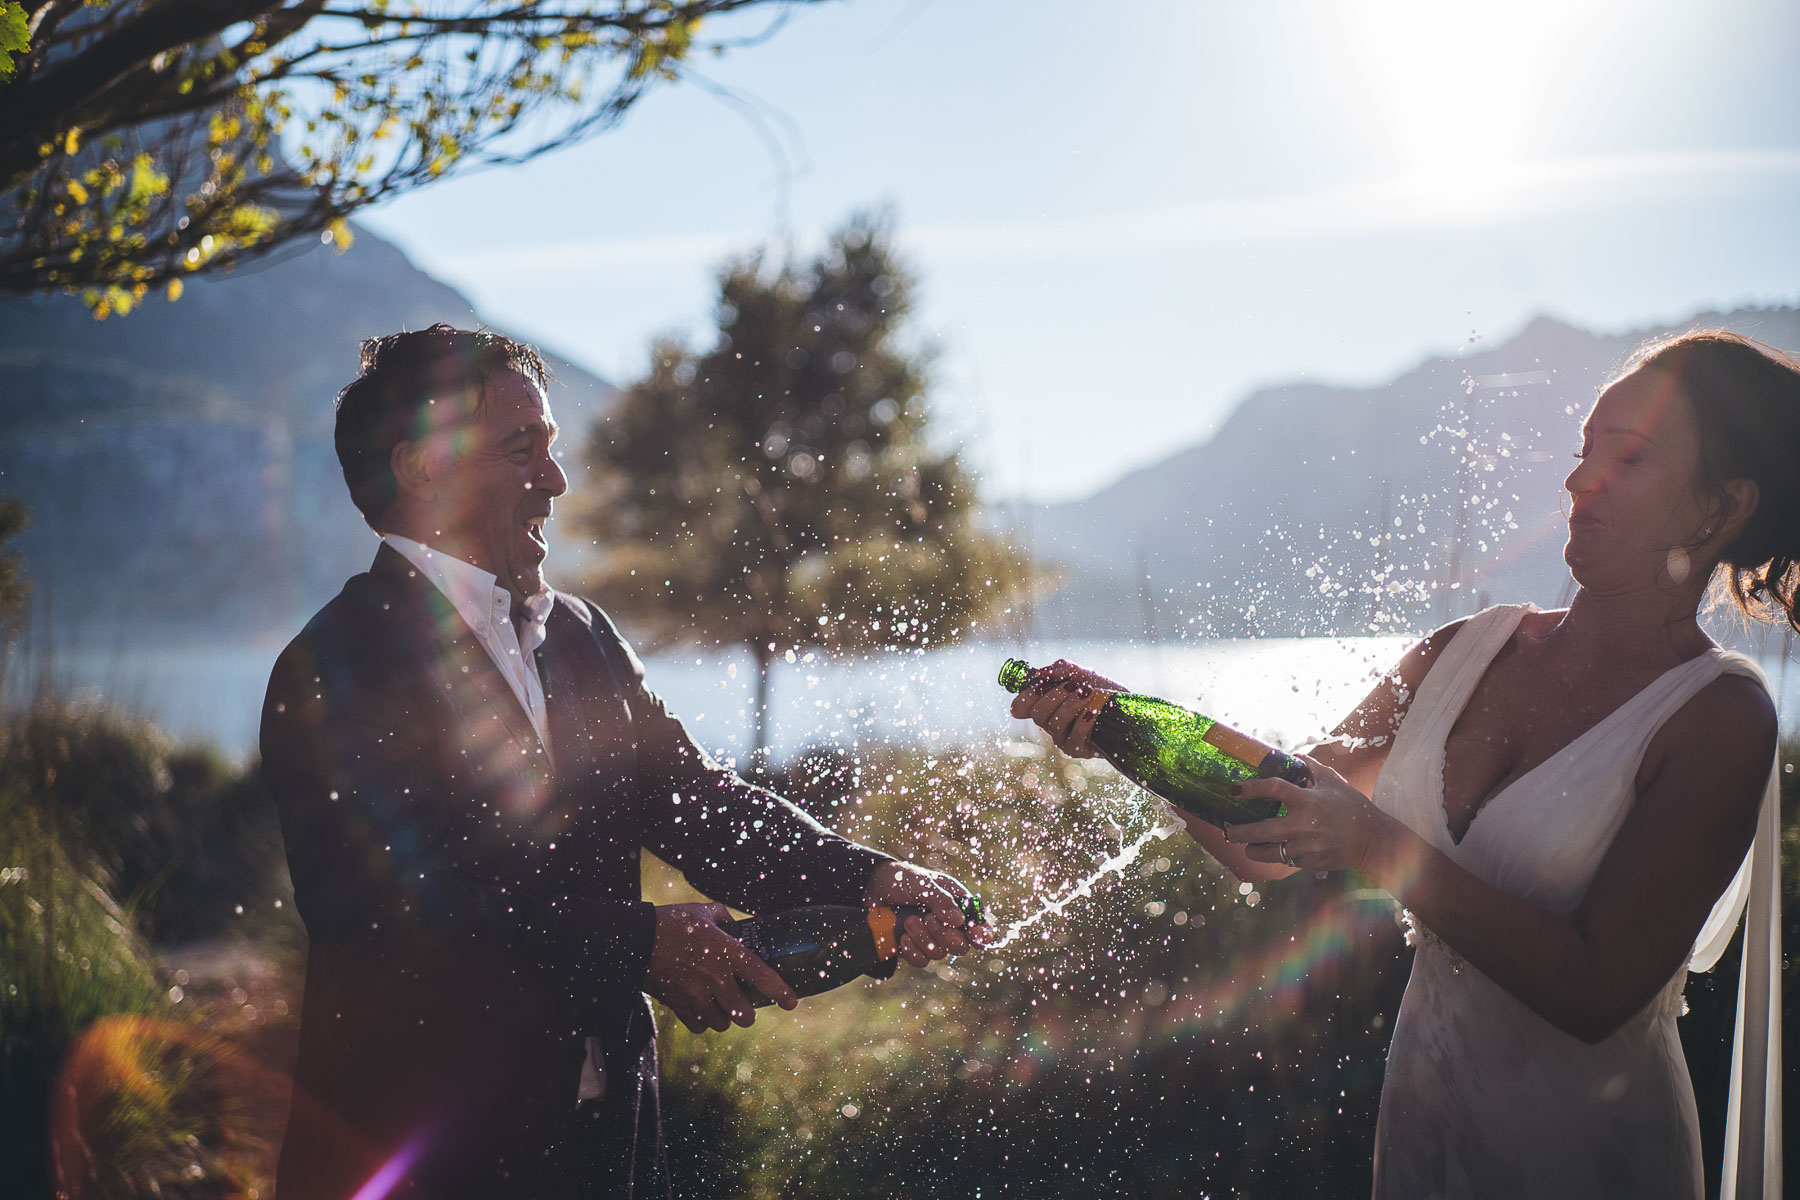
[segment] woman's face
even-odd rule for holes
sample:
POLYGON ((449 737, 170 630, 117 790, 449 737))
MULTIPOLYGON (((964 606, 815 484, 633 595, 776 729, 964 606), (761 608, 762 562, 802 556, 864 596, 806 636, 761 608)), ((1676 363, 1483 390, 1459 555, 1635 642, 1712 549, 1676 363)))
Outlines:
POLYGON ((1668 566, 1671 547, 1693 548, 1703 537, 1710 520, 1697 494, 1700 464, 1700 442, 1690 402, 1681 394, 1672 375, 1652 368, 1635 371, 1604 389, 1583 424, 1580 461, 1564 482, 1572 498, 1564 557, 1577 581, 1590 590, 1607 592, 1668 585, 1668 566))

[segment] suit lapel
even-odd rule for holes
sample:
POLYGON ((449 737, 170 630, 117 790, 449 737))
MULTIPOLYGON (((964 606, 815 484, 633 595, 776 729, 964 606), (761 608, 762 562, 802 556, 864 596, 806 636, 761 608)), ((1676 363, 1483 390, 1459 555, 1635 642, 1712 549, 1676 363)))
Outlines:
POLYGON ((550 736, 557 758, 559 777, 566 780, 590 779, 596 775, 630 778, 635 772, 630 709, 612 668, 595 644, 593 631, 578 614, 575 602, 560 597, 548 620, 545 642, 537 653, 541 679, 545 688, 550 736))

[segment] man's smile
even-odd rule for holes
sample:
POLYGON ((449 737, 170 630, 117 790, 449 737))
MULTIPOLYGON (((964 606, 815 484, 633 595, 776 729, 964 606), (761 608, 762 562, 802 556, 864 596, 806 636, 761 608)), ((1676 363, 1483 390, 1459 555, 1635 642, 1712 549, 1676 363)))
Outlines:
POLYGON ((522 524, 528 538, 538 550, 540 555, 547 554, 547 540, 544 528, 550 514, 546 512, 527 517, 522 524))

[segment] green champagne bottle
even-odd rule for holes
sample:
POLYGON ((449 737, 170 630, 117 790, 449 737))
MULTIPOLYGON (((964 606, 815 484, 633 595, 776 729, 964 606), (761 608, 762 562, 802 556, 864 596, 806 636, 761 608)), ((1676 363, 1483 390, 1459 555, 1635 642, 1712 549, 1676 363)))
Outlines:
MULTIPOLYGON (((887 979, 897 966, 898 944, 906 917, 927 914, 927 908, 910 906, 879 906, 815 905, 760 915, 720 925, 770 966, 802 997, 819 994, 865 975, 887 979)), ((980 901, 972 897, 962 902, 966 925, 981 921, 980 901)), ((747 996, 758 1008, 774 1002, 747 982, 741 983, 747 996)))
MULTIPOLYGON (((1281 778, 1301 786, 1311 786, 1311 773, 1304 761, 1198 713, 1150 696, 1095 689, 1088 703, 1098 713, 1090 737, 1093 745, 1125 776, 1164 800, 1214 825, 1239 824, 1285 815, 1286 805, 1269 798, 1233 798, 1228 791, 1232 784, 1251 778, 1281 778)), ((1016 694, 1034 682, 1036 672, 1020 659, 1009 659, 1000 669, 999 684, 1016 694)))

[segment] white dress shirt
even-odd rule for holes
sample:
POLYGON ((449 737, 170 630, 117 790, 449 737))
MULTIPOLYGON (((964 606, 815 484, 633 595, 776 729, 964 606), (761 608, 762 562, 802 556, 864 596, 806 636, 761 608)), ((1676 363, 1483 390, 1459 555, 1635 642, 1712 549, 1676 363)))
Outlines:
POLYGON ((544 642, 546 621, 554 605, 554 593, 548 589, 523 601, 525 620, 517 629, 511 618, 512 594, 500 587, 494 574, 400 534, 386 534, 382 540, 399 552, 444 594, 477 637, 525 711, 547 754, 551 752, 545 697, 534 652, 544 642))

